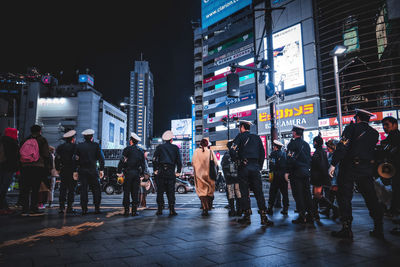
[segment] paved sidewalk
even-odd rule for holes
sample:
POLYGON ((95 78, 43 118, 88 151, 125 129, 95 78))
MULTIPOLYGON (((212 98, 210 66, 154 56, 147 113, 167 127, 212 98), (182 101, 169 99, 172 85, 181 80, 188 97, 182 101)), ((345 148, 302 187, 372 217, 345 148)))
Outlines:
MULTIPOLYGON (((353 228, 355 237, 353 242, 334 239, 330 237, 330 231, 340 228, 339 223, 326 219, 322 219, 322 225, 313 227, 292 225, 291 220, 296 216, 291 209, 288 217, 283 217, 277 209, 273 217, 276 226, 269 228, 260 227, 257 209, 253 207, 252 224, 247 227, 241 226, 227 216, 227 212, 220 203, 224 203, 224 194, 216 193, 216 209, 212 210, 209 217, 202 217, 198 198, 193 194, 177 196, 179 216, 169 218, 167 209, 160 217, 155 216, 155 205, 149 204, 153 208, 142 211, 138 217, 123 217, 119 205, 105 205, 101 215, 90 214, 86 216, 59 216, 56 208, 48 210, 47 215, 40 217, 22 217, 17 215, 0 217, 0 266, 163 266, 313 266, 400 266, 400 237, 391 236, 388 231, 393 225, 389 220, 385 220, 386 241, 380 241, 369 237, 368 232, 372 226, 372 221, 357 195, 354 215, 355 219, 353 228)), ((108 197, 103 195, 106 203, 108 197)))

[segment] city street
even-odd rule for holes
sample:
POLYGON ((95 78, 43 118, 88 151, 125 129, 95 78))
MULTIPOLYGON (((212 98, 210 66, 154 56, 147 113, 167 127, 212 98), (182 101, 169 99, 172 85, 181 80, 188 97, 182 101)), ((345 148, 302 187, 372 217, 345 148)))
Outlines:
MULTIPOLYGON (((40 217, 2 216, 0 222, 0 266, 190 266, 211 266, 215 265, 238 266, 397 266, 400 259, 400 238, 387 233, 393 226, 389 219, 385 220, 386 241, 379 241, 369 237, 368 232, 373 225, 360 195, 356 194, 353 201, 354 211, 354 241, 341 241, 330 237, 330 231, 340 228, 339 223, 326 219, 321 219, 321 225, 311 226, 292 225, 291 221, 296 215, 293 211, 294 204, 292 199, 288 218, 283 217, 277 208, 272 218, 276 225, 270 229, 260 226, 254 198, 252 198, 253 212, 251 225, 247 227, 240 226, 234 219, 227 216, 225 193, 216 193, 214 208, 208 217, 201 217, 200 202, 195 193, 177 194, 177 208, 178 216, 169 218, 167 209, 160 217, 155 216, 155 194, 148 195, 147 201, 149 208, 141 211, 138 217, 123 217, 120 205, 123 195, 107 195, 103 194, 101 215, 93 215, 93 206, 88 216, 74 215, 58 215, 56 206, 46 211, 47 215, 40 217)), ((16 201, 16 194, 11 194, 10 202, 16 201)))

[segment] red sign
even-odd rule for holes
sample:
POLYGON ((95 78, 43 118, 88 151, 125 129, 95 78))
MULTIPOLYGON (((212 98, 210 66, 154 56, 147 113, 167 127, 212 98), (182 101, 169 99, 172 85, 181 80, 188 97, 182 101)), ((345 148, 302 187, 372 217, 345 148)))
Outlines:
MULTIPOLYGON (((375 114, 370 118, 370 122, 377 121, 381 121, 383 118, 382 112, 377 112, 372 114, 375 114)), ((342 123, 345 124, 350 124, 352 120, 354 122, 355 122, 354 117, 354 115, 349 115, 347 116, 343 116, 342 119, 342 123)), ((333 126, 338 125, 338 122, 336 117, 332 117, 334 118, 329 118, 329 126, 333 126)))
POLYGON ((221 156, 219 152, 218 152, 215 154, 218 161, 219 161, 221 156))
MULTIPOLYGON (((203 80, 203 84, 205 84, 222 78, 226 76, 232 72, 230 71, 226 71, 228 72, 222 73, 220 74, 203 80)), ((244 69, 240 69, 240 67, 238 67, 236 71, 236 73, 244 71, 244 69)), ((254 63, 250 63, 250 64, 244 66, 253 67, 256 65, 254 63)))
POLYGON ((267 158, 267 153, 268 155, 267 150, 267 141, 266 136, 260 136, 261 139, 264 147, 265 153, 265 158, 267 158))

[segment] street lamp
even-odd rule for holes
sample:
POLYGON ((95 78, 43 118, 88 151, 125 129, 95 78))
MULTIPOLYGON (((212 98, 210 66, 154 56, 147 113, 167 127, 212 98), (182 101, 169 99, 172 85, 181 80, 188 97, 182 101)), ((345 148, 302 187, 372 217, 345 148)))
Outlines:
POLYGON ((331 56, 333 56, 334 74, 336 92, 337 108, 337 116, 339 128, 339 137, 340 137, 343 130, 342 114, 341 107, 341 99, 340 92, 339 77, 338 60, 338 56, 341 56, 345 54, 347 49, 345 46, 341 45, 337 45, 330 53, 331 56))
MULTIPOLYGON (((120 106, 124 107, 129 106, 134 106, 142 108, 144 108, 144 135, 143 142, 145 148, 146 146, 146 139, 147 121, 147 109, 146 105, 144 105, 130 104, 125 102, 121 102, 120 105, 120 106)), ((129 126, 128 127, 129 129, 129 126)))

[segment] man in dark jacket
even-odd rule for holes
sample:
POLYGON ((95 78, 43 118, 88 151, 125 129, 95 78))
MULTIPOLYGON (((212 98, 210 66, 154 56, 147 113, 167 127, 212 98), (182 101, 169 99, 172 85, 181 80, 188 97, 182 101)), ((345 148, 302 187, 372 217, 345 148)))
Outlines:
POLYGON ((63 136, 65 143, 58 146, 56 150, 55 165, 58 172, 59 170, 61 181, 60 185, 59 206, 59 213, 62 214, 64 213, 65 205, 67 199, 67 213, 74 213, 73 206, 74 198, 75 194, 75 190, 77 182, 73 178, 73 156, 75 152, 76 148, 75 140, 76 130, 71 130, 64 134, 63 136), (68 194, 68 199, 66 198, 68 194))
POLYGON ((104 175, 104 156, 102 152, 99 144, 93 141, 94 130, 90 129, 85 130, 81 133, 84 137, 85 141, 81 143, 76 146, 75 156, 76 162, 75 160, 74 175, 74 179, 79 178, 81 189, 80 195, 81 201, 82 215, 86 215, 88 212, 88 186, 91 188, 93 196, 93 200, 95 207, 95 214, 100 214, 101 192, 100 180, 104 175), (99 173, 97 170, 97 161, 99 164, 99 173))
POLYGON ((21 152, 21 167, 22 193, 21 195, 23 208, 22 213, 23 216, 27 216, 29 215, 34 216, 44 214, 38 208, 38 197, 41 181, 47 177, 50 173, 51 164, 50 163, 50 157, 49 146, 47 141, 41 134, 41 127, 38 125, 33 125, 31 128, 31 134, 21 145, 20 154, 21 152), (25 149, 30 149, 23 145, 26 144, 33 144, 31 138, 37 141, 39 159, 35 161, 23 160, 22 156, 25 149), (29 195, 30 197, 30 204, 29 201, 29 195))
POLYGON ((331 235, 338 238, 353 239, 353 234, 351 228, 353 218, 351 201, 353 196, 354 183, 356 183, 367 205, 370 215, 374 221, 374 229, 369 233, 372 237, 383 238, 383 212, 378 200, 374 185, 374 151, 378 141, 379 133, 368 124, 370 118, 373 114, 365 110, 357 109, 355 117, 356 123, 352 123, 345 128, 342 134, 340 143, 338 144, 333 156, 329 170, 329 174, 333 176, 335 170, 335 166, 340 162, 340 168, 338 178, 338 199, 339 207, 342 223, 342 229, 338 231, 333 231, 331 235))
POLYGON ((137 207, 139 203, 139 195, 138 197, 140 182, 140 178, 143 174, 146 168, 145 162, 144 153, 137 145, 142 139, 135 133, 131 133, 130 141, 130 146, 125 148, 122 153, 122 157, 118 165, 117 176, 122 177, 122 170, 125 176, 123 187, 124 193, 123 200, 123 204, 125 211, 123 216, 129 216, 130 198, 130 194, 132 197, 132 216, 138 216, 137 207))
POLYGON ((292 132, 293 138, 287 146, 287 170, 285 175, 285 179, 290 181, 293 196, 296 202, 296 206, 299 213, 299 217, 291 222, 295 224, 303 224, 308 223, 313 224, 312 211, 312 204, 310 188, 310 178, 311 156, 310 145, 302 139, 304 127, 296 125, 293 125, 292 132))
POLYGON ((0 137, 0 152, 1 156, 0 161, 0 214, 8 214, 13 213, 8 209, 8 204, 6 200, 6 195, 9 187, 11 183, 13 174, 18 170, 19 166, 19 158, 18 156, 19 148, 17 140, 18 138, 18 133, 17 129, 13 128, 6 128, 4 136, 0 137))
POLYGON ((165 191, 168 199, 169 208, 171 217, 177 215, 175 208, 175 190, 176 176, 179 176, 181 171, 182 165, 179 149, 176 145, 172 144, 173 136, 172 131, 167 131, 162 135, 162 139, 166 142, 164 144, 158 145, 155 152, 153 156, 153 163, 154 173, 156 177, 157 191, 157 200, 158 210, 156 215, 161 215, 164 207, 164 199, 163 195, 165 191))
POLYGON ((313 217, 318 223, 320 219, 318 208, 319 204, 323 204, 329 209, 333 209, 333 219, 336 219, 338 216, 338 208, 331 203, 323 194, 323 187, 330 187, 331 183, 330 178, 328 172, 329 165, 326 151, 322 148, 323 142, 323 138, 319 135, 313 139, 313 143, 315 150, 312 157, 311 168, 311 177, 310 182, 313 187, 313 217))
POLYGON ((265 159, 265 152, 260 136, 250 133, 251 122, 245 121, 241 121, 239 127, 240 132, 236 137, 230 150, 230 154, 232 159, 239 162, 238 172, 239 176, 239 183, 242 199, 241 207, 244 212, 243 217, 237 221, 242 224, 250 224, 251 222, 250 216, 251 212, 249 189, 253 190, 255 198, 256 198, 262 225, 272 226, 273 222, 268 219, 267 215, 267 211, 265 203, 265 198, 262 189, 262 184, 260 172, 265 159))
POLYGON ((273 174, 273 179, 270 186, 269 192, 268 211, 267 211, 269 215, 273 215, 273 207, 277 197, 278 189, 282 193, 283 201, 283 210, 280 212, 284 215, 288 214, 289 199, 288 198, 288 183, 285 179, 284 175, 286 170, 286 155, 281 149, 283 146, 283 144, 277 140, 274 140, 273 145, 273 150, 270 155, 270 170, 273 174))
POLYGON ((230 210, 229 211, 229 216, 241 215, 241 211, 240 206, 241 196, 237 168, 237 163, 232 160, 229 153, 229 149, 231 148, 233 142, 229 141, 227 144, 228 151, 224 155, 221 162, 222 169, 226 181, 228 202, 230 210), (235 204, 234 202, 236 198, 236 211, 235 208, 235 204))

